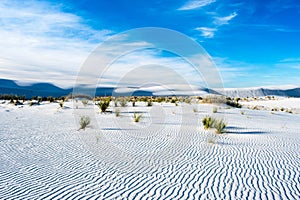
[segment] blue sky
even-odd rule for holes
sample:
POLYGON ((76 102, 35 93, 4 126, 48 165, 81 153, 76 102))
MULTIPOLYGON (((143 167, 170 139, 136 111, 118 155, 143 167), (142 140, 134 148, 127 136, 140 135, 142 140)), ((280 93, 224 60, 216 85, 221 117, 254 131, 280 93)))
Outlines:
MULTIPOLYGON (((142 27, 162 27, 181 32, 201 44, 212 58, 220 72, 225 87, 250 87, 276 85, 300 85, 300 19, 300 4, 298 0, 271 0, 267 1, 257 0, 222 1, 218 0, 180 0, 176 1, 166 0, 155 0, 149 1, 133 0, 129 1, 119 0, 84 0, 80 1, 68 0, 36 1, 31 0, 27 1, 3 0, 0 3, 0 70, 1 78, 15 79, 21 82, 51 82, 62 87, 71 86, 82 64, 89 54, 97 45, 113 35, 130 29, 142 27)), ((160 60, 168 61, 161 55, 143 53, 144 57, 138 56, 148 64, 160 60)))

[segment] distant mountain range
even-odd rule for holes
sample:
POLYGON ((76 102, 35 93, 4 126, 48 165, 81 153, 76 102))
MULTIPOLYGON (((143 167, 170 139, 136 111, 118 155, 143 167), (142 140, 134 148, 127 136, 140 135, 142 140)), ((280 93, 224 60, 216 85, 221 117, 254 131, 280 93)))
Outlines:
MULTIPOLYGON (((39 96, 44 97, 51 96, 55 97, 66 96, 73 92, 73 88, 64 89, 48 83, 41 83, 33 84, 28 86, 24 86, 18 85, 15 81, 11 80, 4 79, 0 79, 0 94, 11 94, 20 96, 24 95, 26 98, 30 98, 34 96, 39 96)), ((226 96, 233 97, 248 97, 271 96, 281 96, 296 97, 300 97, 300 87, 293 88, 285 88, 281 89, 271 88, 244 88, 232 89, 216 90, 212 90, 207 88, 203 88, 199 89, 201 93, 206 94, 222 94, 226 96)), ((104 87, 102 88, 100 87, 96 89, 96 96, 111 96, 114 92, 116 88, 110 87, 104 87)), ((152 92, 141 90, 137 90, 132 93, 121 93, 117 95, 152 96, 154 96, 152 92)))
MULTIPOLYGON (((23 96, 23 94, 26 98, 30 98, 36 96, 45 97, 49 96, 58 97, 70 95, 73 91, 73 88, 64 89, 49 83, 38 83, 27 86, 22 86, 17 84, 15 81, 11 80, 4 79, 0 79, 0 94, 10 94, 14 95, 23 96)), ((111 96, 116 88, 108 87, 102 87, 104 88, 98 87, 100 88, 96 88, 96 96, 111 96)), ((151 92, 141 90, 137 90, 136 92, 130 93, 131 95, 140 96, 152 96, 151 92)), ((82 88, 81 90, 85 91, 90 94, 91 89, 82 88)), ((119 94, 120 95, 127 95, 129 94, 123 93, 119 94)))

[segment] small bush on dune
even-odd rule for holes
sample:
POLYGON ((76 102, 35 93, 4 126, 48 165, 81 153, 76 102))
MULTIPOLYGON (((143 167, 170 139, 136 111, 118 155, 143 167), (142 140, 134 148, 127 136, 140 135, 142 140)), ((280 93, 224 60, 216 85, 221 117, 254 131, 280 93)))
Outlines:
POLYGON ((193 110, 193 112, 197 113, 198 111, 198 109, 194 107, 193 110))
POLYGON ((134 117, 134 122, 139 122, 142 116, 142 114, 140 114, 134 113, 133 119, 134 117))
POLYGON ((59 104, 60 108, 63 108, 64 102, 65 101, 60 101, 59 104))
POLYGON ((118 102, 120 103, 121 107, 126 107, 128 102, 128 100, 124 97, 120 97, 122 98, 118 98, 118 102))
POLYGON ((238 108, 242 108, 242 105, 237 102, 228 100, 226 101, 226 105, 228 105, 232 107, 238 108))
POLYGON ((214 128, 216 129, 216 133, 221 134, 226 132, 227 123, 226 122, 225 123, 223 119, 217 120, 214 118, 210 116, 207 116, 203 118, 202 121, 204 128, 205 129, 214 128))
POLYGON ((215 119, 214 118, 210 116, 207 116, 203 118, 202 121, 204 128, 205 129, 207 129, 212 128, 215 122, 215 119))
POLYGON ((120 116, 120 109, 116 108, 115 111, 115 116, 118 117, 120 116))
POLYGON ((83 129, 85 130, 85 129, 90 123, 90 118, 87 116, 82 116, 80 119, 80 129, 78 130, 83 129))
POLYGON ((153 104, 152 100, 148 100, 147 103, 148 108, 149 107, 153 105, 153 104))
POLYGON ((226 130, 225 130, 227 125, 226 121, 225 123, 223 119, 220 120, 217 120, 214 124, 214 128, 216 128, 216 133, 221 134, 226 132, 226 130))
POLYGON ((217 107, 213 107, 213 113, 217 113, 218 109, 217 107))
POLYGON ((109 106, 110 102, 109 100, 105 100, 101 101, 97 104, 101 111, 102 112, 106 112, 106 111, 109 106))
POLYGON ((83 98, 82 103, 84 106, 87 106, 88 102, 88 100, 84 99, 83 98))

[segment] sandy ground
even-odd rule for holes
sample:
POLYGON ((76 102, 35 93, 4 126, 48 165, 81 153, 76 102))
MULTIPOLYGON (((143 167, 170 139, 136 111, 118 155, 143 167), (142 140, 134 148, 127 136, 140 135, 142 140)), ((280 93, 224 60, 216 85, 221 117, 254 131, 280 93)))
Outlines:
MULTIPOLYGON (((142 103, 137 103, 136 107, 121 108, 121 116, 117 117, 112 113, 102 114, 91 104, 85 107, 79 101, 77 109, 72 109, 73 103, 68 101, 62 110, 57 103, 44 103, 38 106, 16 106, 3 102, 0 106, 0 156, 0 199, 299 199, 300 193, 300 136, 300 114, 279 111, 242 109, 219 107, 217 113, 212 113, 213 105, 205 104, 192 105, 186 104, 175 105, 166 103, 160 104, 155 103, 151 108, 142 103), (212 115, 218 118, 224 118, 228 123, 227 134, 216 135, 213 130, 204 130, 200 120, 207 115, 212 115), (78 118, 83 115, 90 115, 92 124, 84 130, 79 130, 78 118), (134 112, 139 112, 143 115, 139 123, 134 123, 132 117, 134 112), (192 111, 197 107, 197 112, 192 111)), ((275 106, 293 109, 299 108, 300 99, 282 99, 280 100, 242 102, 246 105, 263 105, 270 108, 275 106)), ((114 111, 113 107, 109 110, 114 111)))

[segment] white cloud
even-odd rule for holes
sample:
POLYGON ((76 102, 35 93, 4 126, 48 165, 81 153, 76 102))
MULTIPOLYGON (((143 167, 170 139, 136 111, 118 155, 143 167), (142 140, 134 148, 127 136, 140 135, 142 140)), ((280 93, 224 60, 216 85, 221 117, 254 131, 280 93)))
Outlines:
POLYGON ((227 16, 223 17, 215 17, 215 21, 214 19, 213 23, 219 26, 222 25, 228 24, 230 20, 232 20, 234 18, 238 15, 236 12, 233 13, 227 16))
POLYGON ((191 0, 189 1, 181 7, 177 9, 179 10, 191 10, 203 7, 213 3, 217 1, 215 0, 191 0))
POLYGON ((200 31, 201 31, 201 36, 205 37, 206 38, 213 38, 215 33, 217 30, 216 28, 202 27, 198 27, 194 29, 200 31))
POLYGON ((95 30, 84 23, 82 18, 76 15, 68 13, 62 11, 60 7, 48 3, 37 1, 1 1, 0 4, 0 64, 1 78, 5 78, 23 81, 42 82, 51 82, 63 87, 68 87, 73 85, 75 75, 86 57, 98 42, 102 41, 110 35, 112 31, 106 30, 95 30))

